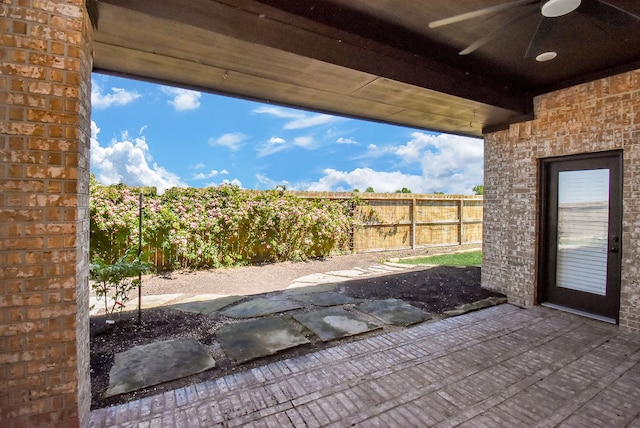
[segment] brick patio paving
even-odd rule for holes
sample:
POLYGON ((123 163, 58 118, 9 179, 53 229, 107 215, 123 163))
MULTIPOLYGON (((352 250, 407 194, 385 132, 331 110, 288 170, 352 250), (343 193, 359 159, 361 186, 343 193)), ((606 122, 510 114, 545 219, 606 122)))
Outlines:
POLYGON ((568 426, 640 427, 640 335, 621 333, 616 326, 541 307, 526 310, 507 304, 354 342, 120 405, 92 411, 91 427, 177 427, 248 426, 275 427, 362 426, 366 427, 483 426, 568 426))

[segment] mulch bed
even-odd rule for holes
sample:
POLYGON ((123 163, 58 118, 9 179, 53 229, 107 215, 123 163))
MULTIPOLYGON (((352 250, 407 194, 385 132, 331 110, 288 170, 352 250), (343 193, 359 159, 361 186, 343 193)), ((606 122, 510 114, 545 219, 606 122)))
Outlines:
MULTIPOLYGON (((183 312, 165 307, 142 310, 141 322, 137 322, 137 311, 123 313, 116 324, 108 326, 104 315, 91 317, 90 336, 92 408, 104 407, 129 401, 196 383, 225 376, 234 372, 305 354, 329 347, 398 329, 398 327, 389 327, 362 335, 326 343, 316 340, 309 344, 282 352, 276 355, 238 364, 229 360, 215 340, 215 331, 222 326, 232 322, 239 322, 215 312, 208 316, 183 312), (209 347, 217 364, 214 369, 185 378, 126 394, 106 399, 101 397, 107 387, 114 355, 137 345, 186 336, 192 337, 209 347)), ((457 306, 500 295, 480 288, 480 267, 435 267, 428 269, 417 269, 389 275, 377 276, 347 281, 339 285, 338 291, 355 298, 370 300, 393 298, 401 299, 438 317, 442 313, 457 306)), ((297 311, 307 311, 317 309, 311 305, 297 311)))

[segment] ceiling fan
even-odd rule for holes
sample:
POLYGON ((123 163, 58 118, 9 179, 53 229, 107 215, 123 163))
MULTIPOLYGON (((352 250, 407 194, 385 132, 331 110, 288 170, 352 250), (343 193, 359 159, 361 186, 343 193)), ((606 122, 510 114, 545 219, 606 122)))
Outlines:
POLYGON ((503 26, 486 35, 459 52, 459 55, 466 55, 470 54, 497 37, 504 30, 534 15, 540 14, 540 21, 524 55, 525 59, 535 56, 537 61, 547 61, 556 57, 558 53, 551 51, 543 52, 544 42, 554 26, 557 22, 556 18, 569 14, 575 11, 584 15, 600 28, 606 31, 608 26, 617 27, 627 25, 640 20, 640 16, 634 14, 610 3, 605 0, 515 0, 509 2, 465 13, 430 22, 428 28, 436 28, 465 21, 479 17, 493 15, 507 10, 519 8, 525 10, 503 26))

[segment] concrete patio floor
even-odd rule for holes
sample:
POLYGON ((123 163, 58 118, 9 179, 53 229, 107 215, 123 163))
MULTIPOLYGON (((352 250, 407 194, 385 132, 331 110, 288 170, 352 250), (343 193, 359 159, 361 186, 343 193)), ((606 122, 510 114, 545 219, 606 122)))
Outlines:
POLYGON ((92 411, 90 427, 174 427, 250 426, 273 427, 361 426, 365 427, 494 426, 640 427, 640 335, 620 333, 617 326, 542 307, 523 309, 505 304, 439 321, 426 322, 407 329, 346 344, 120 405, 92 411))

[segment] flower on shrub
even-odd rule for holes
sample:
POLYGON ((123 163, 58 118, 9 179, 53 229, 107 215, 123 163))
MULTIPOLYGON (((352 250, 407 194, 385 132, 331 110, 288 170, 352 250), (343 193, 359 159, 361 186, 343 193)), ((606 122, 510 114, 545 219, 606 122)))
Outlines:
MULTIPOLYGON (((144 196, 142 238, 146 256, 158 266, 166 268, 195 268, 240 265, 258 261, 302 260, 327 256, 350 246, 351 232, 361 219, 356 219, 360 202, 352 200, 342 201, 300 198, 280 188, 264 191, 245 190, 231 184, 207 188, 171 188, 162 195, 144 188, 144 196)), ((138 234, 138 196, 141 189, 122 185, 103 186, 92 180, 90 209, 91 221, 91 254, 112 263, 124 254, 128 248, 137 247, 138 234)))

